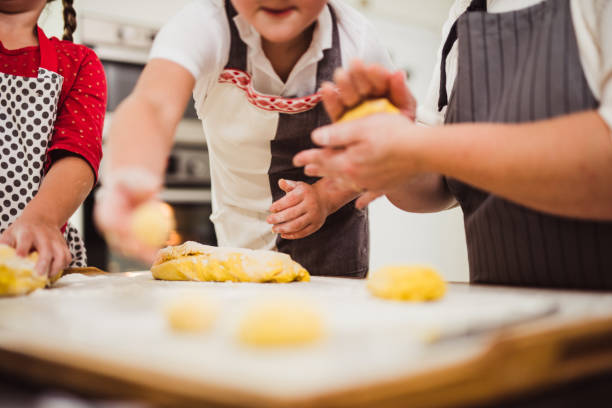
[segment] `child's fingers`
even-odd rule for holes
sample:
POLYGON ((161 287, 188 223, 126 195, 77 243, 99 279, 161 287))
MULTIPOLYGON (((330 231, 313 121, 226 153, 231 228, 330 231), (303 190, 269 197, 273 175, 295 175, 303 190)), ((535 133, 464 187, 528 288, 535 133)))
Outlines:
POLYGON ((67 267, 68 263, 66 257, 63 247, 59 244, 54 244, 51 249, 52 255, 52 260, 50 266, 49 273, 49 277, 53 277, 66 267, 67 267))
POLYGON ((27 256, 30 252, 34 243, 34 237, 29 231, 21 229, 21 232, 17 232, 17 236, 15 238, 15 243, 16 243, 15 247, 17 255, 22 256, 27 256))
POLYGON ((270 212, 275 213, 279 212, 291 207, 295 206, 300 203, 303 199, 303 193, 302 189, 298 187, 294 190, 272 204, 270 208, 270 212))
POLYGON ((281 234, 289 234, 296 233, 307 227, 310 223, 310 218, 309 214, 305 214, 293 220, 273 227, 273 232, 281 234))
POLYGON ((38 238, 35 243, 36 249, 38 253, 38 259, 36 264, 35 269, 38 274, 43 276, 49 274, 49 271, 53 257, 52 251, 49 243, 44 239, 38 238))
POLYGON ((285 223, 295 219, 301 216, 307 212, 304 206, 302 205, 303 201, 298 205, 290 207, 279 212, 272 214, 267 218, 267 222, 274 225, 279 224, 285 223))
POLYGON ((361 97, 358 92, 351 80, 349 73, 339 67, 334 74, 334 80, 339 90, 340 97, 342 101, 346 108, 349 108, 356 105, 361 101, 361 97))
POLYGON ((310 235, 318 230, 313 224, 310 224, 306 226, 306 227, 299 231, 293 233, 283 234, 281 236, 282 238, 287 239, 293 240, 296 239, 300 239, 310 235))
POLYGON ((327 82, 322 84, 320 91, 324 107, 329 116, 333 122, 339 119, 344 112, 345 111, 345 107, 340 97, 338 89, 331 83, 327 82))
POLYGON ((10 229, 6 229, 0 236, 0 243, 3 244, 13 247, 14 247, 16 243, 13 235, 10 229))

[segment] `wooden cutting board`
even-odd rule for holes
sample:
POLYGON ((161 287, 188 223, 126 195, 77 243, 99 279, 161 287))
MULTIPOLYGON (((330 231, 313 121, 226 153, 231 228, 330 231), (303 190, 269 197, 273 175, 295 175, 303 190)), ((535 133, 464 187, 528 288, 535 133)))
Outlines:
POLYGON ((89 276, 75 274, 63 277, 54 288, 18 298, 0 299, 0 368, 11 373, 98 394, 140 398, 171 406, 207 403, 220 406, 263 407, 330 406, 445 406, 488 400, 612 368, 612 294, 524 290, 455 284, 441 302, 420 304, 390 302, 372 298, 365 289, 365 281, 333 278, 313 278, 312 282, 280 285, 154 281, 148 272, 89 276), (323 313, 328 335, 318 343, 307 347, 262 351, 239 344, 235 331, 244 312, 260 299, 275 297, 301 297, 323 313), (163 308, 168 302, 187 293, 196 293, 218 303, 221 311, 212 330, 199 336, 173 333, 164 321, 163 308))

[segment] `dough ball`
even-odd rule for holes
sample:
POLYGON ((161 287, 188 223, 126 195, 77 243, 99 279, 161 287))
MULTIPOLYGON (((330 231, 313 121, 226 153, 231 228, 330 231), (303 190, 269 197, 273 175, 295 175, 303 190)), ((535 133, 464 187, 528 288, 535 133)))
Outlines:
POLYGON ((322 318, 319 312, 306 302, 288 298, 284 299, 269 300, 253 305, 244 316, 239 329, 239 340, 248 345, 259 347, 277 347, 302 345, 313 342, 321 338, 324 330, 322 318))
POLYGON ((380 269, 369 275, 367 285, 370 292, 375 296, 386 299, 408 301, 430 301, 439 299, 445 294, 446 288, 445 282, 435 270, 429 267, 421 266, 389 266, 380 269))
MULTIPOLYGON (((39 255, 35 251, 24 257, 18 256, 14 248, 0 243, 0 296, 11 296, 27 294, 37 289, 42 288, 51 283, 46 275, 39 275, 34 269, 39 255)), ((55 280, 62 274, 58 274, 55 280)))
POLYGON ((131 223, 131 230, 135 237, 142 243, 152 247, 160 247, 164 245, 168 239, 170 234, 175 229, 175 222, 172 208, 168 204, 158 201, 149 201, 139 206, 133 213, 131 223))
POLYGON ((215 303, 210 300, 199 295, 186 295, 168 304, 166 311, 166 317, 171 328, 176 331, 185 332, 200 332, 208 330, 214 322, 218 313, 218 309, 215 303))
POLYGON ((380 99, 368 100, 363 102, 356 107, 346 112, 338 121, 338 123, 358 119, 372 114, 381 113, 399 113, 399 110, 393 105, 385 98, 378 98, 380 99))

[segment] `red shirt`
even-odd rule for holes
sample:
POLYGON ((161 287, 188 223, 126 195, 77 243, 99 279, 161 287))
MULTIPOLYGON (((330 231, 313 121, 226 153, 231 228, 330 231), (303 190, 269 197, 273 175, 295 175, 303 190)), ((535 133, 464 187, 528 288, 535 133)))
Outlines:
MULTIPOLYGON (((58 72, 64 79, 58 105, 57 115, 51 140, 47 152, 47 170, 53 163, 51 152, 62 150, 78 155, 88 162, 96 177, 102 155, 101 143, 107 93, 105 75, 101 62, 93 51, 87 47, 53 37, 49 40, 56 49, 58 60, 58 72)), ((36 77, 40 63, 40 51, 38 46, 29 47, 13 50, 6 49, 0 41, 0 72, 18 76, 36 77)))

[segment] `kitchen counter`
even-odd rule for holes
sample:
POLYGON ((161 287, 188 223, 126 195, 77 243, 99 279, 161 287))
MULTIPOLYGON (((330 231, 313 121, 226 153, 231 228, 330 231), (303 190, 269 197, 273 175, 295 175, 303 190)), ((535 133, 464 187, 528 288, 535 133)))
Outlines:
POLYGON ((79 274, 64 276, 53 289, 40 291, 25 297, 0 299, 0 369, 5 373, 34 379, 53 386, 68 386, 78 391, 173 405, 206 403, 222 406, 406 406, 452 406, 490 402, 575 380, 612 371, 612 293, 542 290, 458 284, 450 284, 448 294, 439 302, 420 304, 389 302, 370 297, 362 280, 314 277, 311 282, 276 285, 154 281, 148 272, 89 276, 79 274), (324 314, 327 336, 315 345, 289 349, 262 350, 246 347, 236 340, 236 327, 250 304, 277 296, 302 298, 324 314), (166 303, 187 293, 197 293, 219 304, 221 312, 212 331, 197 335, 180 335, 169 330, 163 312, 166 303))

